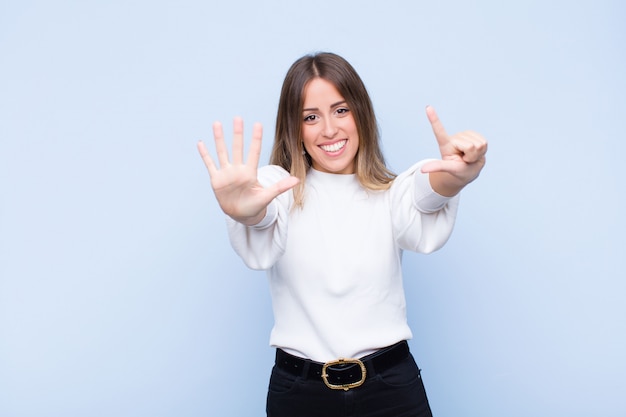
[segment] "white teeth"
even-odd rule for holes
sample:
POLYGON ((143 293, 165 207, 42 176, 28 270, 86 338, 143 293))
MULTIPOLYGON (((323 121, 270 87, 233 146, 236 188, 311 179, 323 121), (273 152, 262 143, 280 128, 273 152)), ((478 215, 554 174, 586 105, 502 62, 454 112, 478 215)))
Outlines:
POLYGON ((347 142, 347 140, 343 140, 330 145, 322 145, 320 146, 324 151, 329 152, 336 152, 343 148, 347 142))

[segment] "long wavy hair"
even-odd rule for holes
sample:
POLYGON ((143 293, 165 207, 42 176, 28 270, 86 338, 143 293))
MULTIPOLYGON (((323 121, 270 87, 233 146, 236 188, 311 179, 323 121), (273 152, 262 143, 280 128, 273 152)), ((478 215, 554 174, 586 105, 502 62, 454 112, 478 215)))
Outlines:
POLYGON ((304 92, 307 85, 313 78, 321 78, 333 84, 346 101, 354 118, 359 138, 359 146, 355 159, 355 173, 362 186, 370 190, 384 190, 389 188, 396 175, 386 167, 380 144, 380 137, 378 127, 371 100, 363 82, 353 67, 343 58, 335 54, 323 52, 304 56, 296 61, 287 72, 280 95, 276 124, 275 139, 270 159, 270 164, 281 166, 292 175, 300 179, 300 183, 293 189, 295 207, 302 207, 304 200, 304 185, 306 174, 312 163, 311 158, 304 150, 302 135, 304 92))

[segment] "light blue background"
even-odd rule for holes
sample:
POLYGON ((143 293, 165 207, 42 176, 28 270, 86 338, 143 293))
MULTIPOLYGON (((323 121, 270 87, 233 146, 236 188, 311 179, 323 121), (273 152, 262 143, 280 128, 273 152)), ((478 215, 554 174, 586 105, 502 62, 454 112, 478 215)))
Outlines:
POLYGON ((194 146, 199 138, 211 143, 211 122, 239 116, 265 124, 264 162, 269 154, 280 84, 289 65, 303 54, 324 49, 342 54, 356 67, 369 88, 380 121, 388 163, 398 172, 421 158, 437 157, 437 148, 423 109, 432 103, 449 131, 475 129, 490 139, 489 161, 481 177, 465 191, 455 233, 444 249, 430 256, 405 254, 405 270, 410 322, 416 336, 410 344, 422 369, 435 416, 626 416, 626 322, 624 168, 626 6, 620 1, 602 1, 278 1, 3 1, 0 5, 0 416, 263 416, 267 382, 274 355, 267 338, 273 322, 265 274, 247 270, 228 245, 223 219, 194 146))

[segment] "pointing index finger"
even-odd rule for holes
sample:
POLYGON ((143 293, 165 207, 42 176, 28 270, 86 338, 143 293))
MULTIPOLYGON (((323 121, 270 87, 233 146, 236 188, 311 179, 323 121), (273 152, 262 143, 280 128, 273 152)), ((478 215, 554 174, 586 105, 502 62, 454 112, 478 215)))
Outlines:
POLYGON ((445 130, 445 129, 433 107, 429 105, 426 108, 426 113, 430 123, 431 123, 432 129, 439 144, 444 143, 448 141, 448 135, 445 130))

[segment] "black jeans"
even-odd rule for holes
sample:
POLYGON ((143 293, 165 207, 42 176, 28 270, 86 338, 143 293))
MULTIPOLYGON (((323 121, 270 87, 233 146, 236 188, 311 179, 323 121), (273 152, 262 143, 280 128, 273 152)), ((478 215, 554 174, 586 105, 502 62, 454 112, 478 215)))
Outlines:
POLYGON ((290 374, 279 368, 274 366, 270 380, 266 409, 268 417, 346 417, 350 416, 361 417, 432 417, 420 372, 411 353, 402 362, 383 372, 372 375, 368 374, 364 384, 359 387, 348 390, 333 390, 327 387, 321 379, 307 378, 290 374))

